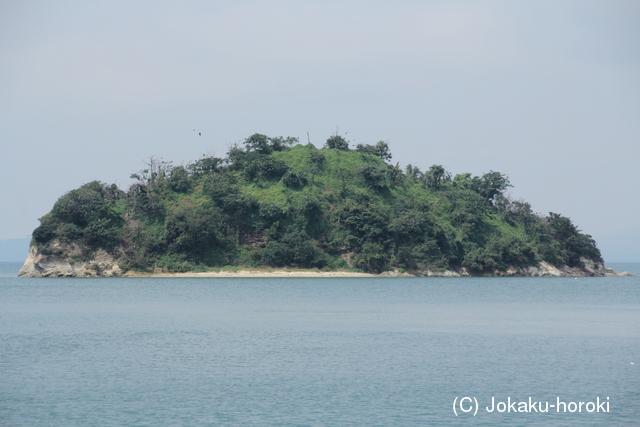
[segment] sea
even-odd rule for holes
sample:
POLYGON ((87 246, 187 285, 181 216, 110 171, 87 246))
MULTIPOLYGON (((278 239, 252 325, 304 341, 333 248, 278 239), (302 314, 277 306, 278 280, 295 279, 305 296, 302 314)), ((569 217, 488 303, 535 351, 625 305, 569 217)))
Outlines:
MULTIPOLYGON (((0 426, 503 426, 640 426, 640 277, 564 278, 86 278, 39 279, 16 277, 20 264, 0 263, 0 426)), ((640 263, 607 265, 640 276, 640 263)))

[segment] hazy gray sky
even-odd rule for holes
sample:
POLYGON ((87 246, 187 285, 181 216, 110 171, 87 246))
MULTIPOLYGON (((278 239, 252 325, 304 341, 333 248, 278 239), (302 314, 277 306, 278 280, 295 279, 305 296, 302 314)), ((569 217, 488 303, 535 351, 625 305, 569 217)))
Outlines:
POLYGON ((1 0, 0 11, 0 239, 28 237, 60 195, 94 179, 128 188, 130 174, 143 168, 143 160, 154 154, 179 164, 211 151, 223 158, 229 145, 259 131, 271 136, 296 136, 319 147, 336 129, 353 143, 390 142, 394 161, 426 168, 439 163, 452 173, 500 171, 511 177, 511 197, 528 201, 537 213, 560 212, 599 242, 606 259, 622 260, 620 251, 640 253, 640 6, 639 1, 405 1, 21 1, 1 0))

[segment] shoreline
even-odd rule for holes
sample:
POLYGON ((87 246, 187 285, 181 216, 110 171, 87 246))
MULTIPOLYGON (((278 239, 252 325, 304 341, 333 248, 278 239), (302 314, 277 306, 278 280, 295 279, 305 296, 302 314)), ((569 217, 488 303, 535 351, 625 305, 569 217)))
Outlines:
POLYGON ((199 277, 210 278, 350 278, 419 277, 585 277, 632 276, 626 272, 618 274, 613 270, 605 267, 602 263, 581 257, 582 267, 556 267, 545 261, 527 267, 511 266, 503 270, 480 273, 469 271, 463 267, 440 271, 434 271, 427 268, 409 272, 396 269, 376 274, 359 271, 338 270, 326 271, 315 269, 252 267, 228 267, 199 272, 170 273, 166 268, 156 268, 150 272, 132 271, 124 272, 118 264, 118 260, 100 248, 91 260, 79 262, 72 257, 75 253, 66 256, 40 253, 36 246, 32 246, 28 256, 19 272, 17 277, 110 277, 195 278, 199 277))
MULTIPOLYGON (((129 271, 121 276, 123 277, 178 278, 195 278, 199 277, 208 278, 282 278, 286 277, 299 278, 315 278, 338 277, 342 278, 357 277, 363 278, 384 277, 388 277, 391 275, 379 275, 366 273, 342 271, 325 271, 303 270, 286 270, 282 269, 264 270, 256 270, 245 269, 234 271, 187 272, 181 273, 157 272, 150 273, 129 271)), ((413 277, 415 276, 404 273, 404 277, 413 277)))

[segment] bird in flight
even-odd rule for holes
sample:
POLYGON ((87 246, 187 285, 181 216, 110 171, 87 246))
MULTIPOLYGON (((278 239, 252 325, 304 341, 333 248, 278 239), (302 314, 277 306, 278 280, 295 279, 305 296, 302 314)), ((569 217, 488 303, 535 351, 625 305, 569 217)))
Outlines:
MULTIPOLYGON (((198 135, 201 136, 201 132, 198 132, 198 135)), ((194 132, 197 130, 193 129, 194 132)))

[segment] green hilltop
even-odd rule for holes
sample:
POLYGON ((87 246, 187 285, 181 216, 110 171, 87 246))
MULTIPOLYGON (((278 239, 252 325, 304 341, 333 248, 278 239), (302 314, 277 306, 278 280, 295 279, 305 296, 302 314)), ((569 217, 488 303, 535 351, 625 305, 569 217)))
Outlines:
POLYGON ((116 186, 93 181, 62 195, 34 231, 32 242, 40 253, 63 256, 67 244, 82 248, 70 255, 70 262, 90 260, 99 248, 114 256, 124 270, 146 271, 161 267, 173 272, 200 271, 223 266, 316 268, 330 270, 352 268, 377 273, 394 269, 410 272, 464 268, 476 274, 490 274, 511 266, 526 267, 545 261, 556 266, 581 267, 584 259, 603 262, 592 236, 582 234, 567 218, 555 213, 544 216, 534 213, 528 203, 511 200, 503 194, 510 185, 507 176, 493 170, 481 176, 453 175, 437 164, 424 171, 409 164, 404 170, 389 163, 392 155, 386 142, 349 148, 347 141, 337 134, 329 138, 323 148, 298 144, 298 139, 255 134, 230 149, 225 159, 205 156, 183 167, 151 157, 145 170, 131 176, 137 180, 126 192, 116 186))

